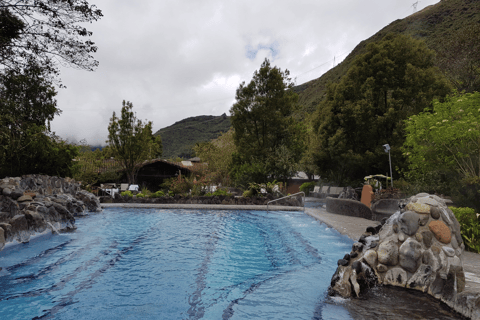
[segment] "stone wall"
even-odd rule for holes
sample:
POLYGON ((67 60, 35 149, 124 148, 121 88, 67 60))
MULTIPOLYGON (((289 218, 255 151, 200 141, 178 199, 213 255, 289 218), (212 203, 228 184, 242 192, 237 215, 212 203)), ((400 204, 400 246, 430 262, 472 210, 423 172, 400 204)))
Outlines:
POLYGON ((100 203, 94 195, 86 191, 80 189, 80 185, 74 179, 54 177, 42 175, 29 175, 21 177, 0 179, 0 251, 9 242, 15 241, 20 242, 28 242, 31 235, 44 232, 49 229, 55 232, 62 230, 75 228, 75 216, 84 215, 86 211, 94 212, 101 211, 100 203))
POLYGON ((444 200, 436 196, 423 193, 410 198, 401 204, 401 209, 393 215, 382 225, 375 227, 369 227, 359 240, 353 244, 351 252, 338 261, 338 268, 332 278, 329 294, 334 295, 338 294, 344 297, 361 296, 363 291, 369 287, 377 284, 397 286, 421 291, 427 293, 444 302, 458 312, 472 319, 480 319, 480 293, 465 291, 465 276, 463 268, 462 257, 465 247, 462 240, 459 224, 451 210, 447 207, 444 200))
POLYGON ((348 199, 327 197, 326 202, 326 212, 332 213, 363 218, 370 220, 373 220, 372 210, 360 201, 348 199))
MULTIPOLYGON (((264 197, 246 197, 224 196, 188 196, 176 195, 173 197, 168 197, 168 196, 156 198, 138 198, 123 196, 116 194, 114 199, 108 196, 100 197, 100 203, 136 203, 169 204, 212 204, 235 205, 267 205, 268 202, 274 199, 274 195, 268 194, 264 197)), ((296 206, 303 206, 303 196, 299 195, 299 196, 281 200, 274 202, 269 205, 296 206)))

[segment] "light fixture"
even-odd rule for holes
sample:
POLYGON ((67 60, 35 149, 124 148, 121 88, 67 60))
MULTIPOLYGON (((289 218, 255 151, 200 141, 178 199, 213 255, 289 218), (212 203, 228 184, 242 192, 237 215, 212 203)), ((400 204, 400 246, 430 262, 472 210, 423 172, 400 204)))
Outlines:
POLYGON ((391 149, 389 145, 390 144, 384 144, 383 147, 385 152, 389 154, 389 160, 390 170, 391 184, 392 190, 393 188, 393 180, 392 169, 391 160, 390 149, 391 149))

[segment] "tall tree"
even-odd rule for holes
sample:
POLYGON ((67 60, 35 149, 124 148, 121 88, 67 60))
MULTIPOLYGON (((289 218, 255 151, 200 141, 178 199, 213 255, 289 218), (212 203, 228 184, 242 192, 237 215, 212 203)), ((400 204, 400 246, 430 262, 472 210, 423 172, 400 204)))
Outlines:
POLYGON ((4 68, 20 70, 33 62, 38 65, 42 66, 47 74, 58 74, 57 63, 81 69, 92 70, 99 64, 93 58, 91 54, 97 51, 97 47, 89 38, 93 33, 85 28, 83 24, 92 22, 102 18, 102 12, 95 5, 91 5, 85 0, 26 0, 22 1, 10 0, 1 0, 0 5, 0 63, 4 68))
POLYGON ((232 160, 232 156, 236 151, 233 136, 233 130, 229 130, 228 132, 222 134, 217 138, 211 141, 198 143, 195 145, 194 150, 196 154, 203 162, 207 163, 206 172, 211 178, 212 182, 219 183, 223 186, 228 186, 230 181, 229 171, 232 160))
POLYGON ((7 70, 0 74, 0 176, 16 176, 25 174, 38 173, 58 175, 62 176, 71 175, 73 166, 72 160, 75 156, 77 149, 50 133, 49 123, 59 111, 56 106, 56 92, 50 80, 43 75, 43 68, 33 65, 19 73, 14 70, 7 70))
POLYGON ((118 118, 114 111, 108 127, 109 134, 107 142, 110 144, 111 150, 115 156, 121 163, 127 175, 128 183, 132 184, 135 183, 136 177, 141 164, 146 160, 160 157, 162 152, 162 146, 160 136, 154 136, 152 133, 152 122, 143 123, 141 120, 137 119, 136 114, 132 111, 133 107, 133 103, 124 101, 122 102, 121 118, 118 118))
MULTIPOLYGON (((247 86, 243 81, 236 92, 236 102, 230 110, 231 116, 231 122, 234 129, 234 139, 239 155, 234 163, 238 165, 255 163, 254 167, 260 168, 259 179, 265 179, 269 177, 277 178, 286 172, 282 166, 276 166, 280 163, 275 160, 275 152, 283 145, 297 157, 298 153, 293 151, 296 147, 294 133, 296 129, 292 113, 293 108, 298 98, 297 94, 291 90, 294 84, 289 77, 289 70, 282 71, 276 67, 272 67, 269 60, 265 59, 259 70, 254 72, 253 78, 247 86)), ((283 150, 277 154, 285 154, 285 150, 283 150)))
POLYGON ((404 140, 404 120, 411 115, 430 107, 434 97, 444 97, 450 90, 448 84, 434 65, 434 52, 428 49, 423 42, 404 35, 389 34, 379 42, 369 44, 366 53, 357 57, 347 74, 337 83, 330 84, 328 88, 326 98, 319 106, 314 119, 314 128, 319 136, 318 144, 310 147, 316 150, 315 160, 322 176, 340 183, 361 179, 368 174, 389 172, 388 159, 381 145, 390 144, 394 166, 402 167, 405 161, 402 157, 401 147, 404 140))

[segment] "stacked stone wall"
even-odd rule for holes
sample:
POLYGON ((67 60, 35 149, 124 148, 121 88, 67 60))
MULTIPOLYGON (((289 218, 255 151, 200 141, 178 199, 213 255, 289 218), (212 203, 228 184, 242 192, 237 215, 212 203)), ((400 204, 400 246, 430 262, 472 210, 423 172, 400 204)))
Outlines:
POLYGON ((37 233, 42 233, 49 229, 53 232, 75 228, 75 216, 84 215, 87 211, 92 212, 101 211, 99 200, 92 194, 80 189, 80 185, 74 179, 54 177, 43 175, 29 175, 21 177, 0 179, 0 251, 9 242, 15 241, 20 242, 28 242, 31 236, 37 233))
POLYGON ((329 293, 333 295, 338 294, 344 297, 360 296, 366 288, 375 284, 398 286, 425 292, 442 301, 457 311, 472 319, 480 319, 480 293, 466 290, 462 256, 465 249, 462 239, 459 224, 451 210, 447 207, 444 200, 434 195, 422 193, 408 199, 400 204, 399 211, 392 216, 382 225, 368 228, 358 241, 352 247, 352 251, 338 261, 338 268, 332 279, 329 293))

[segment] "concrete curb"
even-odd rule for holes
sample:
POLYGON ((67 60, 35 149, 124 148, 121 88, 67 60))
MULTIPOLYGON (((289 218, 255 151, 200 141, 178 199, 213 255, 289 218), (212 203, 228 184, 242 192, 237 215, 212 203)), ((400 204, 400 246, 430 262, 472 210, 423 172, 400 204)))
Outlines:
MULTIPOLYGON (((110 208, 114 207, 123 208, 146 208, 169 209, 188 209, 195 210, 193 209, 208 210, 248 210, 267 211, 267 205, 233 205, 211 204, 158 204, 136 203, 101 203, 101 208, 110 208)), ((268 207, 269 211, 304 211, 303 207, 269 205, 268 207)))

